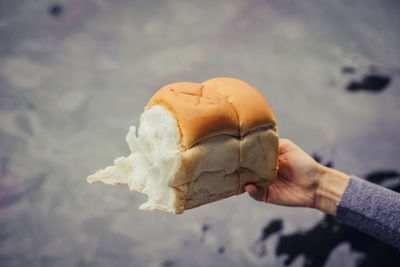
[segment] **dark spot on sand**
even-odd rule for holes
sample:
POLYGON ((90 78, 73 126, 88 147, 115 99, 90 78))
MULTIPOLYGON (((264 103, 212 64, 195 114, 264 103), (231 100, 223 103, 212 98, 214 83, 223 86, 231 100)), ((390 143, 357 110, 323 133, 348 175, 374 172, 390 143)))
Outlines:
POLYGON ((273 220, 267 225, 263 228, 261 237, 260 238, 261 242, 265 240, 271 235, 282 230, 283 228, 283 224, 282 220, 278 219, 274 220, 273 220))
POLYGON ((48 9, 48 12, 51 16, 56 17, 60 16, 63 12, 63 6, 60 4, 57 3, 50 5, 48 9))
POLYGON ((174 262, 171 260, 166 260, 162 262, 161 265, 163 267, 170 267, 174 266, 174 262))
POLYGON ((332 161, 328 161, 325 165, 327 167, 332 168, 333 166, 333 162, 332 161))
POLYGON ((344 66, 341 68, 341 72, 344 74, 352 74, 356 73, 356 69, 354 67, 350 66, 344 66))
POLYGON ((347 91, 354 92, 363 90, 366 91, 376 93, 380 92, 386 88, 390 83, 391 82, 391 78, 389 76, 373 74, 372 75, 368 75, 364 77, 361 81, 352 81, 346 86, 347 91))
POLYGON ((266 241, 272 234, 280 232, 283 228, 283 221, 280 219, 276 219, 271 221, 262 229, 262 230, 260 238, 252 245, 250 249, 252 250, 254 254, 261 258, 267 255, 266 242, 266 241))
POLYGON ((366 181, 367 180, 374 183, 382 183, 386 180, 389 179, 398 178, 396 179, 400 178, 400 173, 394 170, 380 170, 378 171, 373 172, 369 173, 366 177, 366 181))
POLYGON ((210 226, 205 224, 202 226, 202 232, 204 233, 208 231, 210 226))
POLYGON ((319 163, 321 163, 321 156, 319 154, 315 153, 314 153, 311 155, 314 160, 319 163))

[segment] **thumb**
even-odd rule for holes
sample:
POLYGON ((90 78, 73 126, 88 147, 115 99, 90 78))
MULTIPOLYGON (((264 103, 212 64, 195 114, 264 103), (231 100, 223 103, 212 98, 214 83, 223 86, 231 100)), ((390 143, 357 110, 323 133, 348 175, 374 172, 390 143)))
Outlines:
POLYGON ((253 184, 246 184, 244 188, 249 194, 252 198, 258 201, 262 201, 266 202, 267 197, 268 193, 268 188, 266 187, 258 187, 253 184))

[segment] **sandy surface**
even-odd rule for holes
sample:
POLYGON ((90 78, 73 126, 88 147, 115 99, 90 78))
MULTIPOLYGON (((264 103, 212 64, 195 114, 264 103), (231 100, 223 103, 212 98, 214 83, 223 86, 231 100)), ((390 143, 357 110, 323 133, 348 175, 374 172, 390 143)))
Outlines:
POLYGON ((276 116, 280 135, 291 139, 326 164, 332 163, 340 170, 363 177, 376 172, 387 187, 399 184, 400 134, 400 5, 395 1, 178 1, 78 0, 52 2, 53 1, 0 1, 0 266, 283 266, 285 262, 291 266, 355 266, 357 260, 367 262, 365 266, 375 266, 367 247, 382 248, 388 266, 397 262, 400 256, 380 243, 370 239, 364 242, 367 248, 359 249, 340 226, 317 211, 299 208, 285 208, 255 202, 245 194, 189 211, 179 216, 158 212, 144 212, 137 209, 146 197, 122 186, 88 185, 85 176, 111 163, 114 158, 129 153, 124 138, 130 125, 137 124, 139 116, 151 95, 163 85, 178 81, 200 82, 218 76, 232 76, 249 82, 265 96, 276 116), (340 233, 344 238, 329 246, 325 241, 340 233), (326 252, 322 256, 315 252, 322 248, 326 252), (316 227, 322 231, 310 236, 316 227))

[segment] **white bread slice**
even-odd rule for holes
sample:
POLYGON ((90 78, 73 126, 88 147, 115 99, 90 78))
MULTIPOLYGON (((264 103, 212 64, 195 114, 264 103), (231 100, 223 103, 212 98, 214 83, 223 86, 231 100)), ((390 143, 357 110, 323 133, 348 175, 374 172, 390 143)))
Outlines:
POLYGON ((114 166, 110 166, 88 177, 88 183, 102 182, 109 184, 126 184, 131 189, 147 194, 149 198, 147 202, 141 205, 139 209, 152 210, 158 209, 178 214, 188 209, 245 192, 243 186, 249 182, 264 186, 273 183, 276 178, 279 140, 274 117, 266 101, 255 89, 245 82, 232 78, 215 78, 201 84, 193 83, 174 83, 161 88, 150 100, 141 117, 137 137, 135 126, 130 127, 126 138, 131 152, 130 156, 117 158, 114 162, 114 166))

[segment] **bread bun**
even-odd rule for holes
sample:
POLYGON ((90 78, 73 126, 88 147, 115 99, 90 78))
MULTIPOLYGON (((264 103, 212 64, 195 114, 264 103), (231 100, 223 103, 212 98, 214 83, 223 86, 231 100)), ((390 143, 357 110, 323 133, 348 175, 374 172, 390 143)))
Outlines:
POLYGON ((88 183, 102 182, 109 184, 127 184, 130 189, 146 193, 150 199, 139 208, 150 210, 157 209, 180 214, 185 210, 234 195, 243 193, 245 184, 250 182, 260 185, 267 185, 275 182, 278 162, 278 136, 275 119, 268 104, 261 94, 248 84, 237 79, 224 77, 211 79, 202 83, 179 82, 164 86, 150 99, 141 118, 137 137, 135 126, 131 127, 126 139, 132 152, 129 156, 116 159, 113 165, 88 177, 88 183))
POLYGON ((168 109, 177 120, 182 136, 182 145, 185 149, 192 147, 196 143, 206 138, 221 134, 226 134, 240 138, 250 131, 260 127, 275 126, 275 119, 268 104, 261 94, 248 84, 240 80, 232 78, 215 78, 199 84, 197 83, 184 82, 172 83, 161 88, 149 101, 147 108, 156 105, 162 105, 168 109))

